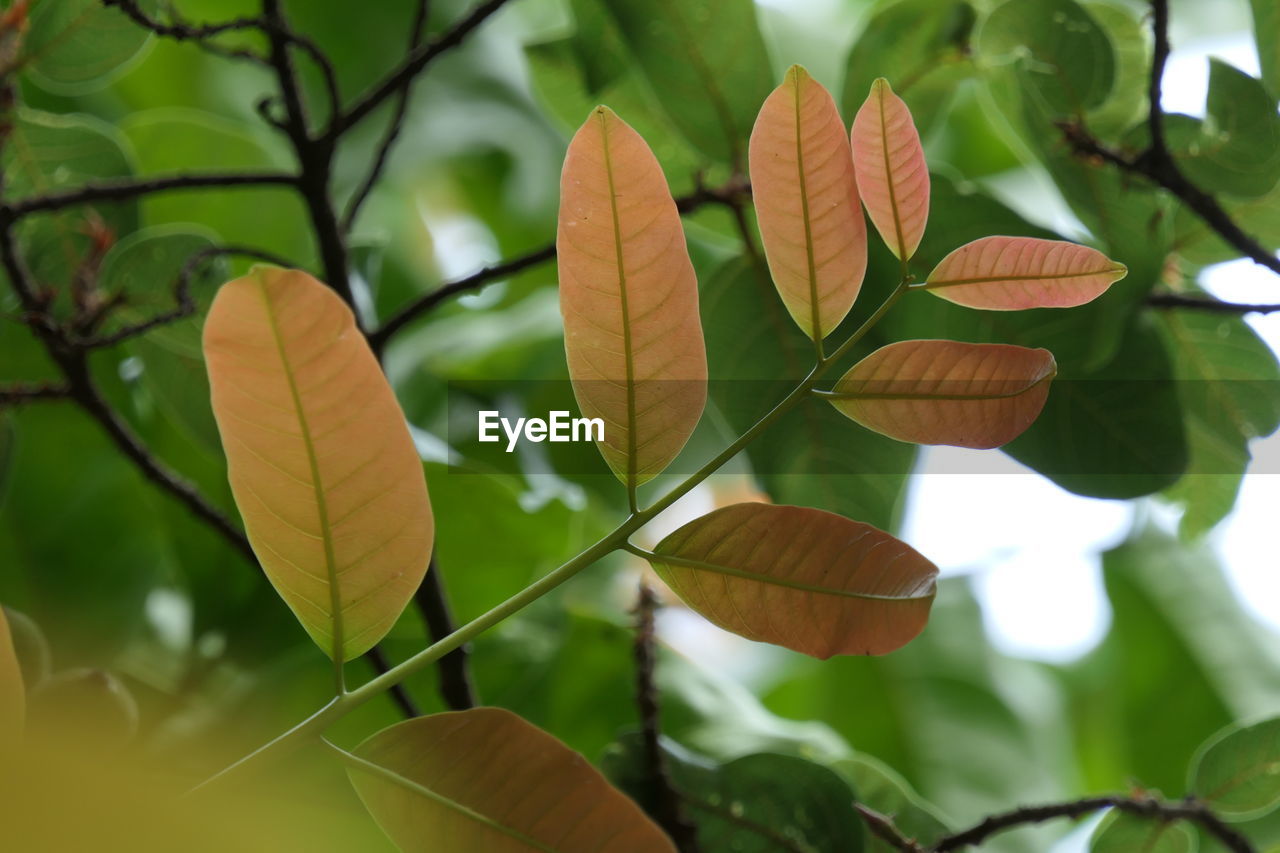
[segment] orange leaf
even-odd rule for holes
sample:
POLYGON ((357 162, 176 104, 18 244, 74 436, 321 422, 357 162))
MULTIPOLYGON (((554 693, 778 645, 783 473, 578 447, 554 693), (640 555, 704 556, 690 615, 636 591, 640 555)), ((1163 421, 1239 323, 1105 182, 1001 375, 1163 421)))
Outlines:
POLYGON ((688 523, 664 539, 649 558, 658 574, 688 605, 720 627, 751 639, 776 644, 823 659, 836 654, 884 654, 903 646, 923 630, 935 593, 936 567, 907 544, 871 526, 817 509, 743 502, 723 508, 688 523))
POLYGON ((675 853, 673 845, 632 801, 615 789, 584 758, 547 733, 507 711, 493 707, 419 717, 392 726, 370 737, 355 752, 368 765, 348 771, 361 799, 382 828, 403 851, 484 851, 488 853, 675 853))
POLYGON ((924 287, 944 299, 968 307, 992 310, 1018 310, 1043 307, 1073 307, 1092 301, 1127 274, 1127 268, 1092 248, 1067 242, 1024 237, 991 236, 971 242, 953 251, 942 260, 928 277, 924 287))
POLYGON ((400 408, 348 307, 330 289, 303 272, 258 266, 249 275, 222 285, 212 305, 202 334, 215 415, 229 467, 229 477, 249 538, 269 579, 316 642, 335 659, 349 660, 368 650, 386 634, 420 584, 431 553, 434 525, 421 465, 400 408))
POLYGON ((797 64, 789 70, 783 83, 764 101, 750 140, 749 159, 754 202, 770 271, 788 311, 810 338, 821 339, 831 332, 849 312, 860 290, 867 262, 865 223, 860 206, 849 145, 844 126, 830 93, 797 64))
POLYGON ((4 610, 0 607, 0 757, 10 753, 19 745, 23 730, 25 714, 25 694, 23 678, 4 610))
POLYGON ((854 119, 851 134, 852 153, 859 190, 869 215, 882 238, 897 257, 905 262, 914 254, 920 242, 928 219, 930 184, 928 171, 919 137, 908 107, 892 90, 884 77, 873 82, 869 95, 854 119))
POLYGON ((905 442, 987 448, 1001 446, 1021 434, 1039 415, 1048 393, 1049 383, 1056 373, 1055 359, 1049 351, 1001 344, 975 344, 944 340, 911 340, 888 345, 872 353, 848 371, 826 395, 841 412, 871 430, 905 442))
POLYGON ((563 169, 557 241, 561 306, 569 371, 583 416, 604 420, 604 440, 599 443, 602 455, 619 478, 631 488, 658 475, 683 447, 705 407, 707 371, 694 270, 687 251, 681 221, 659 163, 640 135, 606 107, 597 107, 570 142, 563 169))

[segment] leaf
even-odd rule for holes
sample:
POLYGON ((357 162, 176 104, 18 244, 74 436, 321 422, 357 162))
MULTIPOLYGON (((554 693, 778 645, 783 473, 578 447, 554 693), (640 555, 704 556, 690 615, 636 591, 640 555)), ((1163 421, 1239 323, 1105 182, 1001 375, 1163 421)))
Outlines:
POLYGON ((17 747, 23 732, 25 713, 25 692, 21 668, 15 650, 4 608, 0 608, 0 757, 7 755, 17 747))
POLYGON ((1127 274, 1126 266, 1110 260, 1097 250, 1074 243, 1025 237, 992 236, 973 241, 951 252, 934 268, 923 287, 946 300, 968 307, 990 310, 1017 310, 1048 307, 1074 307, 1090 302, 1127 274))
POLYGON ((505 709, 479 708, 416 718, 394 725, 372 736, 358 747, 355 754, 371 766, 349 770, 354 787, 379 824, 403 851, 438 851, 440 839, 448 839, 450 849, 499 853, 645 853, 675 850, 668 839, 628 798, 610 786, 599 772, 553 737, 505 709))
POLYGON ((8 621, 8 630, 12 643, 13 652, 16 657, 20 668, 23 684, 29 689, 36 687, 51 674, 51 651, 47 639, 37 623, 24 613, 3 605, 3 615, 8 621))
POLYGON ((1001 446, 1021 434, 1041 412, 1057 367, 1049 351, 1002 344, 974 344, 941 340, 905 341, 883 347, 855 365, 836 384, 829 397, 838 410, 865 427, 899 440, 923 444, 947 444, 984 449, 1001 446))
POLYGON ((1263 78, 1273 96, 1280 97, 1280 4, 1273 0, 1250 0, 1255 38, 1263 78))
MULTIPOLYGON (((777 503, 816 506, 889 530, 895 529, 917 449, 865 430, 849 430, 846 418, 826 405, 802 405, 783 416, 748 446, 745 451, 759 485, 777 503)), ((712 402, 737 435, 760 419, 805 376, 814 358, 813 343, 800 333, 780 303, 763 262, 745 256, 724 264, 710 279, 700 295, 711 376, 710 391, 712 402)))
POLYGON ((843 87, 842 106, 846 115, 856 114, 865 93, 879 76, 886 78, 908 105, 913 115, 920 117, 926 128, 942 119, 960 84, 975 73, 970 57, 969 43, 976 17, 973 6, 963 0, 900 0, 877 8, 848 56, 843 87))
POLYGON ((872 222, 894 255, 905 263, 915 252, 924 233, 929 211, 930 180, 921 143, 910 112, 906 105, 892 90, 885 78, 878 78, 872 85, 870 93, 854 118, 851 134, 851 142, 858 188, 872 222))
POLYGON ((1258 817, 1275 809, 1280 803, 1280 716, 1246 726, 1233 726, 1210 739, 1193 759, 1189 785, 1190 789, 1219 815, 1230 820, 1240 820, 1258 817))
MULTIPOLYGON (((866 847, 866 833, 851 806, 855 796, 849 784, 830 768, 798 757, 768 753, 749 754, 721 764, 685 749, 675 742, 664 738, 659 745, 671 784, 677 792, 685 819, 693 825, 699 850, 744 853, 808 853, 812 851, 840 851, 844 853, 861 853, 866 847)), ((647 810, 655 808, 643 741, 637 733, 628 733, 607 749, 600 763, 606 775, 647 810)))
MULTIPOLYGON (((859 754, 854 757, 835 762, 833 768, 852 783, 858 800, 880 813, 893 816, 894 824, 904 835, 926 845, 931 844, 948 832, 948 827, 933 807, 923 800, 897 771, 870 755, 859 754)), ((869 848, 872 853, 892 853, 895 849, 879 838, 872 837, 869 848)))
POLYGON ((682 225, 660 166, 642 138, 607 107, 598 107, 571 141, 563 170, 557 240, 561 309, 565 325, 565 348, 574 390, 584 416, 604 420, 604 439, 597 444, 614 473, 631 489, 659 474, 683 447, 701 416, 706 400, 706 358, 699 316, 696 277, 685 246, 682 225))
POLYGON ((1017 59, 1018 71, 1044 108, 1057 115, 1074 114, 1103 105, 1112 91, 1115 73, 1115 55, 1107 35, 1089 13, 1073 0, 1010 0, 990 13, 979 32, 977 50, 991 68, 1000 68, 1017 59))
POLYGON ((756 213, 772 277, 786 307, 800 328, 815 341, 825 338, 847 315, 860 291, 867 260, 866 232, 845 127, 829 92, 799 65, 790 68, 783 83, 767 98, 759 114, 750 141, 750 172, 756 213))
POLYGON ((207 316, 203 336, 215 415, 227 457, 231 486, 253 547, 269 579, 319 646, 337 660, 350 660, 372 647, 389 630, 422 580, 432 549, 433 519, 420 463, 400 407, 346 305, 329 289, 303 272, 260 266, 246 276, 222 285, 207 316))
MULTIPOLYGON (((34 4, 30 17, 30 28, 24 40, 23 60, 32 78, 44 89, 62 95, 77 95, 100 89, 125 70, 140 53, 151 33, 133 21, 121 11, 96 0, 46 0, 34 4)), ((153 14, 157 5, 155 0, 143 0, 137 5, 144 13, 153 14)))
POLYGON ((1103 821, 1093 835, 1090 850, 1094 853, 1194 853, 1198 847, 1198 839, 1185 822, 1155 820, 1127 813, 1115 812, 1103 821))
POLYGON ((1114 81, 1111 93, 1101 106, 1089 112, 1086 123, 1092 133, 1105 140, 1115 139, 1141 119, 1146 110, 1148 86, 1153 48, 1150 29, 1133 8, 1114 0, 1085 0, 1080 4, 1107 36, 1113 49, 1115 62, 1114 81))
POLYGON ((746 0, 600 0, 608 8, 647 79, 675 126, 702 152, 721 161, 740 162, 759 105, 773 88, 770 62, 756 19, 754 4, 746 0))
POLYGON ((817 509, 752 503, 727 506, 686 524, 660 542, 649 560, 661 578, 690 606, 718 626, 751 639, 780 645, 822 659, 838 654, 885 654, 907 643, 923 630, 935 592, 936 567, 911 547, 874 527, 817 509))

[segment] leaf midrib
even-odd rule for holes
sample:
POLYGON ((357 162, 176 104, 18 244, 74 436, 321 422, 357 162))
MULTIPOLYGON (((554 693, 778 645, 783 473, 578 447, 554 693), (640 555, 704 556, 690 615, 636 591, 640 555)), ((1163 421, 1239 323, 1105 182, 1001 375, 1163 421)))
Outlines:
POLYGON ((819 350, 819 359, 822 355, 821 342, 824 337, 821 322, 815 258, 803 147, 803 133, 801 115, 801 81, 800 72, 794 68, 791 73, 793 88, 797 170, 805 244, 810 302, 811 336, 819 350))
POLYGON ((989 283, 1007 281, 1038 281, 1083 278, 1122 272, 1119 268, 1107 267, 1099 270, 1053 274, 1021 274, 999 275, 958 279, 927 280, 923 286, 926 289, 931 289, 961 285, 989 283))
POLYGON ((322 485, 318 461, 308 422, 272 300, 263 281, 258 277, 256 281, 263 300, 269 324, 288 386, 297 417, 312 479, 312 489, 316 502, 320 534, 324 550, 329 591, 332 627, 332 656, 335 661, 344 661, 344 629, 340 589, 326 497, 322 485))
POLYGON ((882 595, 871 593, 865 593, 818 586, 788 579, 778 578, 708 562, 656 552, 652 557, 660 562, 692 569, 707 571, 732 577, 813 593, 865 600, 878 601, 893 603, 909 603, 933 599, 935 592, 924 595, 882 595))

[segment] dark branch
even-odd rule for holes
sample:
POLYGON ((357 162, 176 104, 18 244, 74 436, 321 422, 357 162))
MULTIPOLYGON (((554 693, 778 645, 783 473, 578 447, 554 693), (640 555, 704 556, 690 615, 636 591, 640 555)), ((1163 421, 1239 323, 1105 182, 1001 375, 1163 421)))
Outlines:
POLYGON ((295 186, 299 180, 297 176, 283 172, 264 171, 260 172, 197 174, 182 174, 149 178, 129 179, 88 183, 74 189, 49 193, 9 202, 6 206, 8 216, 17 219, 35 213, 55 211, 80 205, 126 201, 141 196, 173 191, 219 188, 278 186, 295 186))
POLYGON ((1280 311, 1280 304, 1234 303, 1211 298, 1173 294, 1152 294, 1147 297, 1146 302, 1148 306, 1163 309, 1183 309, 1237 315, 1252 313, 1271 313, 1280 311))
POLYGON ((1107 808, 1155 820, 1169 821, 1184 820, 1197 825, 1220 842, 1232 853, 1256 853, 1251 843, 1235 830, 1228 826, 1203 804, 1193 800, 1169 803, 1150 798, 1129 798, 1113 796, 1103 796, 1056 804, 1021 808, 988 817, 972 828, 945 837, 928 849, 933 853, 944 853, 983 843, 992 836, 1012 828, 1059 818, 1079 818, 1107 808))
POLYGON ((247 49, 225 47, 212 41, 214 37, 225 33, 261 29, 263 21, 259 18, 244 17, 224 22, 209 24, 194 24, 181 20, 173 9, 169 9, 170 22, 166 23, 147 14, 135 0, 102 0, 104 6, 118 8, 135 23, 157 35, 180 41, 191 41, 207 52, 231 58, 245 59, 261 64, 266 64, 264 58, 247 49))
POLYGON ((657 604, 653 590, 642 579, 636 609, 636 633, 633 652, 636 666, 636 698, 641 724, 645 793, 642 803, 682 853, 696 853, 699 849, 696 828, 688 819, 684 812, 682 797, 671 779, 661 741, 660 709, 654 675, 656 663, 655 644, 655 612, 657 604))
MULTIPOLYGON (((413 718, 421 715, 421 711, 405 689, 402 684, 396 684, 391 691, 392 698, 406 718, 413 718)), ((364 655, 378 676, 391 670, 391 665, 381 647, 375 645, 364 655)))
POLYGON ((340 135, 367 117, 388 99, 396 95, 438 56, 459 45, 471 32, 508 2, 508 0, 486 0, 451 28, 428 44, 415 50, 395 69, 369 91, 364 94, 341 116, 333 124, 330 133, 335 136, 340 135))
MULTIPOLYGON (((344 232, 350 232, 358 216, 359 211, 379 179, 389 159, 390 153, 401 132, 407 114, 414 77, 409 77, 401 87, 392 118, 379 145, 372 165, 364 180, 353 194, 345 210, 341 223, 344 232)), ((420 46, 430 7, 429 0, 418 0, 417 8, 410 30, 409 53, 413 53, 420 46)))
POLYGON ((880 813, 867 807, 860 803, 855 803, 854 807, 858 814, 862 817, 872 834, 879 838, 887 844, 902 853, 924 853, 924 848, 912 839, 905 837, 894 823, 892 817, 880 813))
POLYGON ((69 385, 44 382, 36 383, 22 383, 0 386, 0 408, 29 402, 66 399, 72 394, 69 385))
MULTIPOLYGON (((556 254, 556 245, 551 244, 507 261, 484 268, 468 276, 449 283, 421 296, 394 314, 381 326, 369 334, 370 344, 379 353, 392 337, 410 323, 433 310, 453 297, 481 289, 488 284, 553 259, 556 254)), ((692 193, 676 199, 677 209, 683 214, 691 213, 704 206, 716 203, 737 211, 741 200, 750 193, 750 185, 740 178, 734 178, 721 187, 698 186, 692 193)))
MULTIPOLYGON (((415 593, 414 600, 423 617, 432 641, 436 642, 453 633, 455 627, 439 567, 433 556, 423 582, 415 593)), ((446 654, 438 663, 440 677, 439 692, 447 707, 453 710, 464 710, 475 707, 478 703, 468 666, 469 648, 464 645, 446 654)))

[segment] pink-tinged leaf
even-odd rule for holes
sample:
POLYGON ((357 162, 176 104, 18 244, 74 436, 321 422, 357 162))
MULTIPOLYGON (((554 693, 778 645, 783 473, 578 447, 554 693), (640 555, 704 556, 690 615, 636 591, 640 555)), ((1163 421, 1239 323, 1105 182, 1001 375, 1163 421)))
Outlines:
POLYGON ((335 659, 349 660, 367 651, 388 632, 422 581, 432 549, 434 524, 421 464, 400 407, 348 306, 331 290, 304 272, 257 266, 247 275, 221 286, 204 325, 203 342, 215 416, 227 459, 229 480, 251 544, 267 576, 316 643, 335 659))
POLYGON ((822 659, 838 654, 878 655, 894 651, 918 635, 925 625, 936 590, 936 567, 907 544, 869 525, 817 509, 744 502, 723 508, 686 524, 660 542, 650 560, 655 570, 686 604, 722 628, 754 640, 780 645, 822 659))
POLYGON ((22 736, 25 713, 25 689, 20 665, 17 658, 12 637, 3 608, 0 608, 0 757, 10 754, 18 745, 22 736))
POLYGON ((629 799, 614 788, 584 758, 547 733, 507 711, 495 708, 479 708, 412 719, 392 726, 370 737, 355 752, 368 766, 354 766, 348 771, 361 799, 388 836, 406 853, 439 853, 444 850, 507 853, 676 853, 663 832, 629 799))
POLYGON ((800 66, 792 66, 782 84, 767 98, 757 118, 750 141, 749 164, 755 207, 770 271, 784 303, 794 320, 811 338, 822 339, 842 321, 856 300, 865 273, 867 254, 865 223, 859 201, 849 144, 839 112, 829 92, 800 66))
POLYGON ((1092 301, 1127 274, 1127 268, 1094 249, 1074 243, 1025 237, 992 236, 968 243, 947 255, 930 274, 923 287, 944 299, 967 307, 991 310, 1016 310, 1047 307, 1073 307, 1092 301))
POLYGON ((884 77, 872 83, 871 93, 854 118, 851 134, 852 153, 859 191, 872 222, 888 246, 899 259, 906 261, 915 253, 926 227, 929 208, 930 180, 920 140, 908 107, 893 91, 884 77))
POLYGON ((584 416, 604 420, 604 440, 598 443, 606 462, 623 482, 633 487, 658 475, 683 447, 700 418, 706 402, 707 366, 698 306, 697 285, 680 218, 659 163, 640 135, 606 107, 596 107, 570 143, 563 169, 557 242, 561 311, 564 319, 566 355, 576 397, 584 416))
POLYGON ((1021 434, 1034 421, 1043 407, 1056 366, 1051 352, 1001 344, 976 344, 945 340, 910 340, 883 347, 853 366, 826 395, 837 409, 860 424, 879 433, 906 442, 986 448, 999 447, 1021 434))

